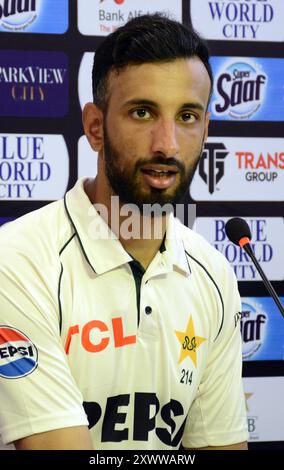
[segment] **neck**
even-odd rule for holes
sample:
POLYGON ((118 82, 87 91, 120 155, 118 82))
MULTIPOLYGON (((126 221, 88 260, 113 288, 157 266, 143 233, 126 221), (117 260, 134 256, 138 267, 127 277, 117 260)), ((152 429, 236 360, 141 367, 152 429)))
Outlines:
POLYGON ((96 180, 86 180, 84 187, 85 191, 89 198, 92 204, 100 204, 104 209, 99 213, 119 239, 124 249, 146 269, 154 258, 160 247, 166 231, 167 218, 165 215, 161 216, 154 216, 143 214, 129 205, 120 204, 118 197, 110 192, 109 188, 104 187, 103 182, 97 178, 96 180))

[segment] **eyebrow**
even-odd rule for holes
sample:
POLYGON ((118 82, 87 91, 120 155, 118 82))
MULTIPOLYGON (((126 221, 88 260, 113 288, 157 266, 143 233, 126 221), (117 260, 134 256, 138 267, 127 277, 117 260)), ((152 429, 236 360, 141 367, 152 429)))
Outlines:
MULTIPOLYGON (((135 98, 125 102, 122 107, 126 107, 130 105, 134 105, 150 106, 155 108, 159 108, 159 104, 154 101, 146 99, 135 99, 135 98)), ((188 108, 197 110, 204 111, 205 108, 200 103, 194 102, 186 102, 188 103, 183 103, 180 109, 188 109, 188 108)))

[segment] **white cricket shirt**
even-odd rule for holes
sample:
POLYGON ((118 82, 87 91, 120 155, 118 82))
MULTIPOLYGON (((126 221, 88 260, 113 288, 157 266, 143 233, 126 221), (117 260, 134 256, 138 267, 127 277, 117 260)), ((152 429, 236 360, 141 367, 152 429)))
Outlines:
POLYGON ((66 427, 89 424, 94 449, 178 449, 181 443, 186 447, 228 445, 247 440, 247 427, 241 377, 241 338, 236 319, 241 307, 234 274, 224 257, 198 235, 170 216, 168 222, 164 248, 158 252, 146 271, 126 252, 118 240, 94 236, 94 226, 99 227, 102 234, 110 229, 93 207, 83 189, 83 180, 79 180, 63 201, 57 201, 4 226, 0 231, 0 388, 1 395, 0 432, 5 443, 33 434, 66 427))

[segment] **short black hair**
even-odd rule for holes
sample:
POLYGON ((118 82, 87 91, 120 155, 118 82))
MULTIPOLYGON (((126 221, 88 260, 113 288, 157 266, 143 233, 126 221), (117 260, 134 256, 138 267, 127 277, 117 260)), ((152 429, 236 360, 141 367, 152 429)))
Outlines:
POLYGON ((159 13, 155 13, 134 18, 112 33, 100 44, 95 53, 92 76, 93 99, 95 104, 103 110, 107 108, 108 94, 108 78, 110 71, 115 70, 119 71, 129 65, 137 65, 145 63, 167 62, 182 58, 188 58, 196 56, 202 61, 208 73, 211 83, 211 96, 213 84, 213 76, 211 66, 209 62, 209 51, 205 42, 190 26, 186 26, 169 18, 163 14, 159 13))

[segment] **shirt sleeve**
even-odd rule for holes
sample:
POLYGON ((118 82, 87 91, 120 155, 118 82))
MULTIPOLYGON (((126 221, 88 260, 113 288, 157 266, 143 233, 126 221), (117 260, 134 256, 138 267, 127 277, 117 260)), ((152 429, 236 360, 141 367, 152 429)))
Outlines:
POLYGON ((220 289, 224 305, 224 313, 223 324, 217 339, 212 342, 208 357, 208 361, 195 398, 188 415, 182 444, 186 448, 194 448, 212 446, 224 446, 246 441, 248 436, 244 395, 242 381, 242 345, 238 312, 241 312, 241 303, 235 276, 229 265, 225 272, 224 278, 220 282, 220 289))
POLYGON ((51 269, 48 264, 44 265, 39 260, 36 264, 24 253, 20 253, 15 250, 1 250, 0 281, 0 385, 1 397, 0 420, 0 433, 5 444, 30 435, 71 426, 89 425, 82 405, 83 399, 71 374, 60 338, 58 309, 56 288, 59 278, 58 266, 51 269))

